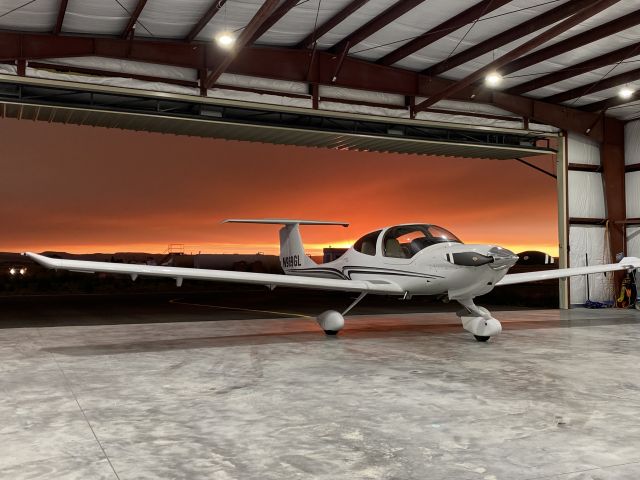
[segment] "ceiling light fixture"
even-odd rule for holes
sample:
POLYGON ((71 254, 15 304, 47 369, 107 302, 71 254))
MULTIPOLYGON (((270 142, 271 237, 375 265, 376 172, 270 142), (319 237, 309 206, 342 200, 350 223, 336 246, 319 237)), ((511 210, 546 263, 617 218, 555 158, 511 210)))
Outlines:
POLYGON ((630 88, 625 86, 626 87, 621 88, 618 94, 623 99, 629 99, 635 94, 634 90, 630 88))
POLYGON ((490 72, 492 73, 487 74, 485 78, 485 82, 488 86, 492 87, 496 87, 497 86, 502 82, 503 78, 499 73, 495 72, 490 72))
POLYGON ((231 33, 227 32, 223 32, 216 36, 215 39, 218 45, 223 48, 228 49, 235 43, 235 39, 233 35, 231 33))

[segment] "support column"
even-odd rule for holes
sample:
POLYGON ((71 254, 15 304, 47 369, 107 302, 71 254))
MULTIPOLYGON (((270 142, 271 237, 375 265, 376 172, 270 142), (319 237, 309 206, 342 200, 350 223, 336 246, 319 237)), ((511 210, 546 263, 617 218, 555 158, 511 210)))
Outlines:
MULTIPOLYGON (((559 259, 559 268, 569 268, 569 256, 568 247, 569 243, 568 188, 568 161, 566 136, 563 133, 558 139, 556 162, 557 188, 558 216, 559 259)), ((569 283, 568 279, 564 278, 559 280, 559 309, 568 309, 570 305, 570 300, 569 283)))
MULTIPOLYGON (((625 243, 624 221, 626 217, 625 182, 624 135, 624 123, 618 120, 605 117, 604 124, 604 138, 601 149, 601 163, 603 170, 603 176, 609 237, 609 244, 612 260, 615 261, 617 254, 624 253, 625 243)), ((615 282, 615 294, 619 292, 624 272, 616 272, 614 276, 615 282)))

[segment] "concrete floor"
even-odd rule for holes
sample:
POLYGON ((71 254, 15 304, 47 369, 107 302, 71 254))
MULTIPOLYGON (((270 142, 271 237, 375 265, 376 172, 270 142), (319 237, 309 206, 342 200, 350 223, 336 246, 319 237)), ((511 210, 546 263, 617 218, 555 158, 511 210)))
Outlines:
POLYGON ((325 338, 313 321, 304 318, 168 323, 15 328, 0 329, 0 479, 393 479, 545 479, 640 479, 640 312, 627 310, 500 311, 504 334, 482 345, 461 329, 451 313, 362 316, 348 317, 347 328, 339 338, 325 338))

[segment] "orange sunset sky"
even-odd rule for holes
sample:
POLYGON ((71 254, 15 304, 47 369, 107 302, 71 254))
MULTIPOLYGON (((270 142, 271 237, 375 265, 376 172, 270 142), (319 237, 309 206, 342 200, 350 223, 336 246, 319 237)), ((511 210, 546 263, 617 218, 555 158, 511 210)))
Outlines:
MULTIPOLYGON (((219 225, 220 220, 231 217, 274 217, 350 221, 351 227, 302 227, 307 253, 318 254, 323 246, 346 247, 365 232, 390 224, 413 222, 435 223, 451 230, 466 243, 496 243, 518 251, 535 248, 557 256, 557 214, 555 180, 514 161, 504 161, 353 152, 269 145, 32 122, 0 119, 0 199, 0 251, 36 251, 55 250, 81 253, 128 251, 164 252, 170 242, 187 244, 187 250, 211 253, 277 253, 277 226, 219 225)), ((549 156, 535 160, 543 168, 552 169, 553 159, 549 156)))

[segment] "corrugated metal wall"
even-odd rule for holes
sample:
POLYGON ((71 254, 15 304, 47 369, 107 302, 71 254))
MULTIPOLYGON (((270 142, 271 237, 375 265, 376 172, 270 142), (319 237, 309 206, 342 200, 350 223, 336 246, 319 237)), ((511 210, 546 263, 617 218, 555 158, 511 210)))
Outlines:
MULTIPOLYGON (((602 173, 570 170, 568 180, 569 218, 606 219, 606 205, 602 173)), ((605 226, 593 225, 571 225, 569 231, 570 267, 579 267, 587 264, 592 265, 612 262, 609 247, 607 230, 605 226)), ((587 295, 587 280, 585 276, 570 277, 570 300, 572 305, 584 304, 588 297, 591 301, 612 301, 614 294, 613 275, 595 274, 589 276, 589 291, 587 295)), ((569 164, 592 165, 600 165, 601 161, 599 144, 586 137, 569 133, 567 149, 569 164)))
MULTIPOLYGON (((625 178, 626 208, 626 215, 628 219, 635 218, 640 218, 640 171, 636 172, 627 172, 625 178)), ((640 164, 640 120, 626 123, 625 130, 625 165, 629 166, 632 165, 640 164)), ((640 226, 629 226, 627 229, 627 255, 640 257, 640 226)))

